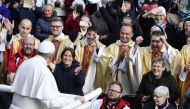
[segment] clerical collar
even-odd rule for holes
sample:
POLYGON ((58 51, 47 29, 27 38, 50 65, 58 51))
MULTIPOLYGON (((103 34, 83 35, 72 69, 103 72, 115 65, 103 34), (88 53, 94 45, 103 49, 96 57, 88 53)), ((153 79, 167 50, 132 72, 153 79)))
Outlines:
MULTIPOLYGON (((160 52, 164 53, 166 49, 166 46, 164 44, 163 46, 160 51, 160 52)), ((151 45, 150 44, 149 48, 152 53, 153 51, 151 45)))
MULTIPOLYGON (((87 38, 83 38, 81 41, 81 43, 83 46, 87 46, 88 44, 87 38)), ((96 45, 95 41, 92 45, 92 46, 96 46, 96 45)), ((99 42, 98 40, 98 44, 99 46, 99 42)))
POLYGON ((135 42, 134 44, 134 41, 131 40, 127 43, 122 43, 121 40, 117 40, 115 43, 120 46, 121 45, 131 46, 130 47, 134 46, 135 42))
MULTIPOLYGON (((21 33, 16 34, 16 37, 18 38, 22 38, 24 37, 19 34, 21 33)), ((33 37, 33 35, 29 34, 25 37, 33 37)))
POLYGON ((61 40, 66 37, 65 36, 62 32, 59 36, 55 36, 55 38, 53 35, 53 39, 56 40, 61 40))

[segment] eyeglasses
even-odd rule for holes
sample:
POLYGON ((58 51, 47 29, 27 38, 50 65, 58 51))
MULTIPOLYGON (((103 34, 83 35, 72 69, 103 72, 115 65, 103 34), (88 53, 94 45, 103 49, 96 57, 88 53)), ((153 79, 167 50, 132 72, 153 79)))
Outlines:
POLYGON ((59 28, 63 27, 63 26, 51 25, 52 28, 59 28))
POLYGON ((109 92, 117 93, 121 93, 122 92, 118 91, 112 89, 108 89, 109 92))

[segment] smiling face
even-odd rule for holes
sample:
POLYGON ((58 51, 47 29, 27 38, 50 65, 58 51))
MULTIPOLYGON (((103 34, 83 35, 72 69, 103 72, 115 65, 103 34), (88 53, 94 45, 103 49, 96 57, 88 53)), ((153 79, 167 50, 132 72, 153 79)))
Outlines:
POLYGON ((120 39, 122 43, 128 43, 130 41, 133 34, 133 31, 131 26, 127 25, 123 25, 121 28, 120 33, 120 39))
POLYGON ((48 18, 52 17, 53 13, 53 7, 50 5, 45 5, 44 9, 44 13, 45 17, 49 17, 48 18))
POLYGON ((154 75, 156 78, 160 78, 162 76, 162 72, 166 69, 165 68, 162 63, 163 62, 156 62, 152 63, 152 71, 154 75))
POLYGON ((71 51, 67 50, 67 52, 66 50, 62 57, 62 61, 64 65, 64 66, 68 67, 71 66, 72 63, 74 59, 72 55, 71 51))
POLYGON ((153 51, 157 51, 161 50, 161 49, 163 46, 163 41, 162 43, 161 38, 162 37, 158 36, 153 35, 151 38, 151 47, 153 51))
POLYGON ((25 37, 23 40, 23 51, 26 56, 31 56, 32 55, 35 48, 35 42, 33 37, 25 37))
POLYGON ((154 15, 154 19, 156 22, 160 22, 164 20, 165 19, 165 15, 163 13, 159 12, 154 15))
POLYGON ((167 99, 166 97, 156 94, 154 94, 154 101, 156 105, 160 106, 164 104, 167 99))
POLYGON ((51 31, 54 37, 55 36, 59 36, 61 34, 64 27, 62 23, 63 22, 57 21, 52 21, 51 24, 51 31))
POLYGON ((95 43, 97 35, 97 32, 93 31, 88 31, 86 37, 89 45, 91 45, 95 43))

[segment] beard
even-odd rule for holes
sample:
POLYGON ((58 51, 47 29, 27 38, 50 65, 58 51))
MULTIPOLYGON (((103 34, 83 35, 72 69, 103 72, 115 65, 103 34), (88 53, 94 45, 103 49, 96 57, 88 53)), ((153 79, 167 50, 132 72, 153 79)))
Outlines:
POLYGON ((27 49, 23 50, 24 54, 28 57, 32 55, 33 54, 33 50, 29 49, 30 48, 25 48, 27 49))
POLYGON ((121 99, 119 98, 121 97, 113 98, 108 97, 108 101, 115 102, 121 99))

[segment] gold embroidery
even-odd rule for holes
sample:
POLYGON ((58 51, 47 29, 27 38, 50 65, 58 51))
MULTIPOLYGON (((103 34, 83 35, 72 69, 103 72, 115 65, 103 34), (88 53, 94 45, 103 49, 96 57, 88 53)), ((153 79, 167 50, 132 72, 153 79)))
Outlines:
POLYGON ((84 53, 82 61, 82 67, 85 74, 86 74, 89 66, 92 59, 93 54, 94 52, 95 46, 88 45, 84 47, 84 53))

